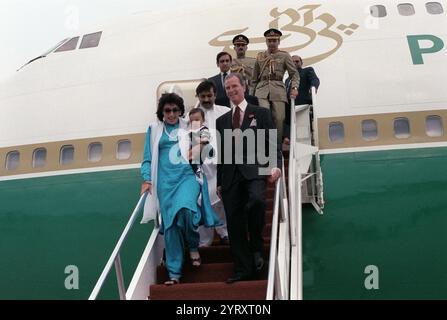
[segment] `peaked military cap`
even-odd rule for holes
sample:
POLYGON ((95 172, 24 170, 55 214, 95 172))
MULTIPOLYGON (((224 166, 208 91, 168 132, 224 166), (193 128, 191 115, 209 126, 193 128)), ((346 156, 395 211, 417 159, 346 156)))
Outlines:
POLYGON ((267 39, 280 39, 280 38, 282 35, 281 31, 280 31, 276 29, 272 28, 265 31, 264 36, 267 39))
POLYGON ((232 42, 234 45, 237 44, 243 44, 247 45, 249 44, 249 40, 245 35, 241 34, 238 35, 237 35, 233 38, 232 42))

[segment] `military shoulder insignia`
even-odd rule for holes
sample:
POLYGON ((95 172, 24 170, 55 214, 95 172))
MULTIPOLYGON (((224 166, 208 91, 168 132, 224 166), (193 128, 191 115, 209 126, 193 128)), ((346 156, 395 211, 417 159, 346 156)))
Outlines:
POLYGON ((267 52, 265 51, 258 53, 257 58, 258 59, 265 59, 267 56, 267 52))

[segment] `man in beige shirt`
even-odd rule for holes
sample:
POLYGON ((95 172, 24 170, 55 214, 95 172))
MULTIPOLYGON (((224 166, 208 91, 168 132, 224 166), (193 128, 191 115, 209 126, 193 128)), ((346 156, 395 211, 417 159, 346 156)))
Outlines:
POLYGON ((285 116, 285 109, 287 101, 287 95, 285 86, 283 80, 285 72, 287 71, 291 80, 291 98, 295 99, 298 94, 299 78, 299 74, 289 53, 279 50, 280 38, 282 34, 278 29, 269 29, 264 34, 268 50, 258 54, 253 71, 252 82, 252 94, 258 97, 260 107, 269 108, 272 112, 273 117, 278 131, 278 143, 282 144, 283 127, 283 123, 285 116))
POLYGON ((237 57, 236 59, 233 59, 231 67, 231 72, 240 73, 244 76, 247 81, 247 88, 251 90, 251 81, 254 67, 256 60, 256 58, 246 57, 246 52, 248 48, 249 40, 244 34, 240 34, 235 36, 232 40, 237 57))

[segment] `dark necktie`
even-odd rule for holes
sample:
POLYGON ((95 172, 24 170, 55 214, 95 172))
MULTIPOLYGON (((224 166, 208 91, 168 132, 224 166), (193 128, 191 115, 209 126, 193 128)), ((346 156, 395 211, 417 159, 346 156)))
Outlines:
POLYGON ((225 89, 225 80, 228 74, 226 73, 228 72, 224 72, 222 76, 222 85, 225 89))
POLYGON ((239 106, 236 106, 235 109, 233 116, 233 122, 232 120, 233 128, 234 129, 240 128, 240 114, 241 110, 239 106))

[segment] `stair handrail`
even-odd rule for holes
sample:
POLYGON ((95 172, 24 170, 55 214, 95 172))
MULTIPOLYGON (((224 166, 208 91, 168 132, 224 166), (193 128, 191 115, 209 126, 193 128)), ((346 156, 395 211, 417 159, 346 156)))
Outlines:
POLYGON ((290 256, 289 252, 290 240, 288 201, 286 186, 284 158, 281 164, 281 177, 276 181, 275 186, 273 212, 270 245, 269 263, 267 289, 266 300, 272 300, 274 299, 285 300, 289 299, 289 284, 290 256), (285 270, 281 271, 281 261, 285 270))
MULTIPOLYGON (((120 252, 124 243, 140 212, 144 205, 147 195, 147 191, 141 195, 139 200, 128 221, 113 251, 100 276, 97 282, 88 299, 89 300, 96 300, 97 297, 103 286, 105 281, 111 270, 113 265, 115 265, 115 268, 119 292, 120 300, 126 300, 126 291, 124 283, 121 261, 120 252)), ((158 218, 158 212, 156 217, 158 218)))
POLYGON ((291 112, 290 135, 289 164, 289 168, 288 175, 289 179, 288 181, 289 187, 288 191, 289 195, 290 225, 290 235, 291 245, 294 246, 296 245, 296 218, 294 214, 296 205, 295 189, 296 185, 296 171, 296 144, 296 118, 295 103, 295 99, 291 99, 291 112))
MULTIPOLYGON (((278 268, 277 245, 279 219, 280 203, 282 191, 282 176, 276 181, 275 186, 274 199, 271 236, 270 242, 270 250, 269 259, 268 276, 267 289, 266 300, 273 300, 274 291, 275 287, 277 290, 281 288, 281 285, 277 283, 279 280, 276 276, 278 268)), ((278 294, 282 298, 282 294, 277 292, 277 296, 278 294)), ((284 170, 284 165, 282 169, 284 170)))
POLYGON ((303 105, 295 106, 295 99, 291 99, 291 113, 290 136, 289 167, 289 195, 290 217, 290 242, 291 248, 290 271, 290 300, 303 300, 302 260, 302 221, 301 176, 298 153, 296 144, 297 144, 296 122, 297 113, 311 107, 308 105, 303 105))
MULTIPOLYGON (((290 295, 290 299, 295 300, 303 300, 303 281, 302 230, 302 201, 301 196, 302 182, 310 176, 303 179, 300 177, 306 173, 301 171, 300 161, 302 160, 299 156, 297 148, 298 141, 296 128, 297 122, 297 113, 312 107, 309 105, 303 105, 295 106, 295 100, 291 99, 291 106, 292 111, 291 118, 290 147, 289 172, 289 193, 291 240, 291 259, 290 295)), ((318 149, 314 152, 316 160, 316 167, 317 183, 322 187, 323 183, 318 149)), ((314 145, 318 147, 318 127, 317 116, 314 110, 314 132, 317 132, 314 136, 314 145)), ((321 206, 325 204, 322 194, 318 196, 318 205, 313 201, 312 203, 317 211, 322 214, 321 206)), ((312 106, 315 107, 317 100, 316 88, 312 86, 312 106)))
MULTIPOLYGON (((318 106, 318 99, 317 90, 313 85, 311 88, 312 101, 313 111, 313 129, 315 133, 313 137, 315 146, 319 146, 318 121, 318 113, 317 115, 318 108, 315 107, 318 106)), ((321 191, 321 193, 317 195, 318 201, 317 201, 320 208, 323 209, 324 207, 324 203, 323 180, 320 161, 320 155, 318 151, 315 158, 316 164, 317 185, 321 191)))

